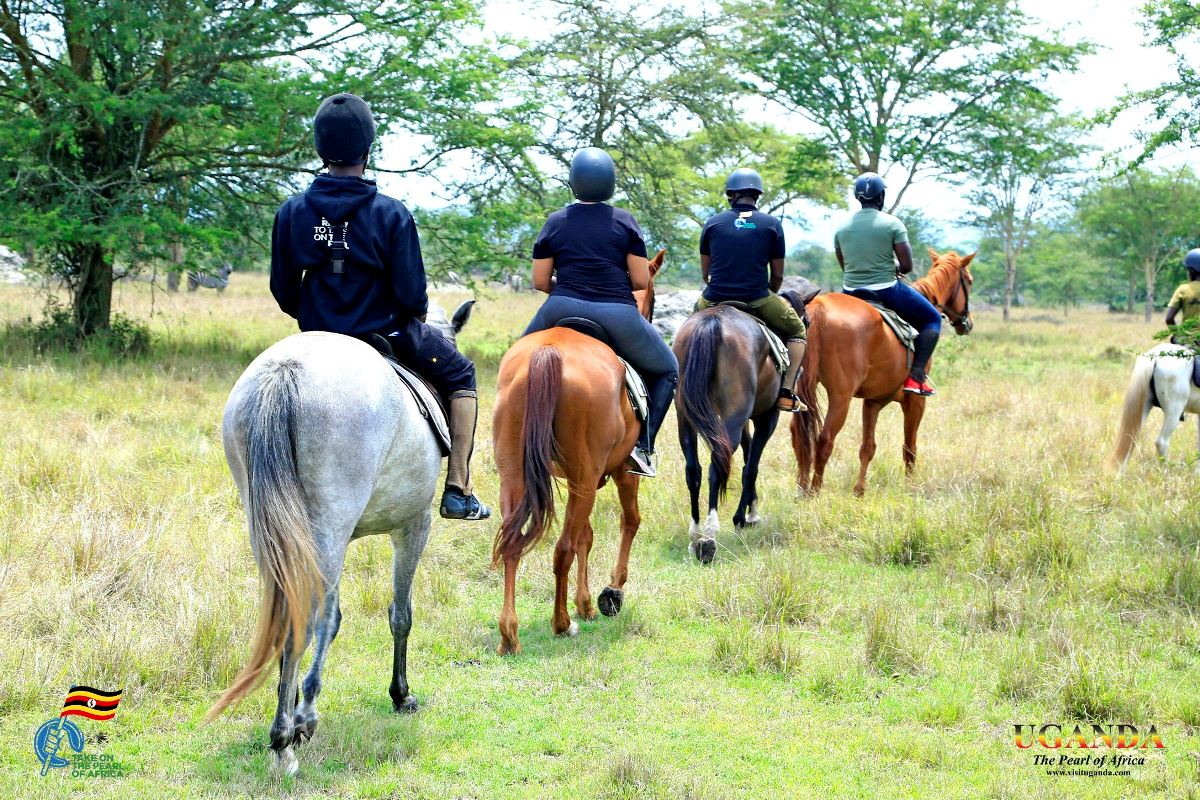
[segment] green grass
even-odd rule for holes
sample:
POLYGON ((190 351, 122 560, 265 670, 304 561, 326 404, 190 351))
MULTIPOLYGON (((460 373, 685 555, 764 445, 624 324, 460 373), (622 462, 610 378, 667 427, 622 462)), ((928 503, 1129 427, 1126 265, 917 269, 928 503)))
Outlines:
MULTIPOLYGON (((786 430, 770 442, 759 481, 766 521, 756 529, 732 532, 725 507, 717 562, 702 568, 687 553, 686 493, 672 422, 663 436, 661 478, 643 483, 641 532, 634 546, 625 607, 618 618, 581 623, 578 639, 556 639, 548 632, 552 589, 548 543, 524 561, 516 590, 524 652, 507 660, 495 655, 501 584, 488 559, 495 525, 438 522, 418 574, 409 676, 423 710, 402 718, 390 709, 389 542, 379 536, 351 546, 342 587, 344 623, 328 662, 318 735, 300 750, 301 776, 280 782, 269 774, 265 745, 274 699, 268 686, 212 725, 201 725, 202 714, 243 662, 257 611, 257 579, 218 431, 228 389, 254 355, 294 328, 272 305, 262 276, 240 275, 226 294, 166 295, 123 285, 114 305, 154 330, 150 351, 121 359, 104 347, 72 353, 38 346, 11 328, 0 338, 0 625, 0 797, 60 797, 71 791, 102 797, 630 798, 869 797, 1087 798, 1200 796, 1194 727, 1200 724, 1200 580, 1194 432, 1182 431, 1165 466, 1142 446, 1121 479, 1102 472, 1133 352, 1149 343, 1153 327, 1098 312, 1075 313, 1063 324, 982 313, 970 339, 945 338, 932 371, 941 389, 924 418, 916 477, 902 477, 898 409, 884 412, 866 498, 849 494, 858 467, 856 414, 838 442, 823 495, 798 501, 786 430), (1011 724, 1077 720, 1154 722, 1168 747, 1130 778, 1049 778, 1011 744, 1011 724), (114 723, 82 722, 93 751, 111 754, 131 769, 124 779, 39 778, 30 742, 35 727, 53 715, 72 681, 127 691, 114 723)), ((536 308, 538 298, 497 293, 481 298, 461 345, 481 363, 482 427, 475 468, 479 493, 493 503, 499 495, 488 431, 497 362, 536 308)), ((602 588, 617 547, 618 506, 608 488, 594 514, 593 593, 602 588)), ((41 301, 28 289, 0 288, 0 322, 35 316, 41 301)), ((451 310, 464 294, 440 298, 451 310)))

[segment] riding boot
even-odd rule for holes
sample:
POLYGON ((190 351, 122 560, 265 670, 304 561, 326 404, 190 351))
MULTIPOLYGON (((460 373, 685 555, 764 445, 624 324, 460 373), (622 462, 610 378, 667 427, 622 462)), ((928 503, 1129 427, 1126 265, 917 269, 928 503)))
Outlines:
POLYGON ((794 411, 798 412, 807 410, 806 406, 798 399, 795 392, 801 370, 803 358, 806 350, 806 340, 796 338, 787 340, 786 345, 789 361, 788 367, 784 373, 781 386, 780 399, 787 407, 780 406, 780 410, 794 411))
POLYGON ((441 516, 446 518, 475 520, 488 518, 492 511, 473 495, 470 478, 470 461, 473 451, 478 406, 476 392, 469 390, 453 392, 450 398, 449 409, 449 423, 451 439, 451 450, 448 460, 445 488, 440 510, 441 516))
POLYGON ((913 379, 922 384, 926 382, 928 364, 939 339, 939 332, 935 330, 922 330, 915 336, 913 361, 910 374, 913 379))
POLYGON ((667 413, 674 395, 678 379, 677 372, 657 377, 648 389, 648 419, 643 422, 640 435, 631 458, 634 466, 630 471, 649 477, 654 477, 655 470, 654 459, 654 443, 667 413))

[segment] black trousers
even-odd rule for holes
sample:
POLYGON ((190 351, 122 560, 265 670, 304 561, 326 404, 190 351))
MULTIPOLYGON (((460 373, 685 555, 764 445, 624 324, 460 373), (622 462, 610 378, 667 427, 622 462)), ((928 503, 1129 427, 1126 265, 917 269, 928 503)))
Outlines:
POLYGON ((446 401, 457 391, 474 391, 476 387, 476 376, 474 364, 434 328, 416 319, 410 319, 398 330, 385 336, 398 361, 431 383, 446 401))

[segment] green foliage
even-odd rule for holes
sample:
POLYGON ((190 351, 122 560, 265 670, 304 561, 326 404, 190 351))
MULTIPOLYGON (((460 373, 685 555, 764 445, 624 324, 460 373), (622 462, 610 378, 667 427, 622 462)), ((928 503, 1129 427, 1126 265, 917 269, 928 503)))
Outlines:
POLYGON ((1012 0, 839 0, 818 4, 800 0, 777 0, 767 4, 743 4, 736 7, 742 18, 740 51, 746 66, 764 82, 761 91, 807 119, 821 131, 821 140, 836 152, 843 164, 856 172, 879 171, 884 164, 897 163, 908 173, 906 181, 889 194, 894 208, 915 176, 932 171, 958 171, 972 150, 967 136, 983 122, 1006 109, 1039 104, 1042 97, 1037 80, 1049 73, 1072 70, 1089 46, 1063 44, 1056 32, 1033 34, 1031 21, 1012 0))
POLYGON ((31 350, 41 353, 75 351, 86 348, 91 354, 120 357, 143 354, 149 351, 151 343, 150 331, 145 323, 135 320, 119 312, 112 315, 109 326, 89 336, 81 330, 71 310, 52 301, 47 307, 41 320, 35 321, 28 318, 19 323, 7 325, 6 336, 24 339, 31 350))
POLYGON ((1154 339, 1158 341, 1172 340, 1176 343, 1184 347, 1200 350, 1200 319, 1192 318, 1180 322, 1154 334, 1154 339))

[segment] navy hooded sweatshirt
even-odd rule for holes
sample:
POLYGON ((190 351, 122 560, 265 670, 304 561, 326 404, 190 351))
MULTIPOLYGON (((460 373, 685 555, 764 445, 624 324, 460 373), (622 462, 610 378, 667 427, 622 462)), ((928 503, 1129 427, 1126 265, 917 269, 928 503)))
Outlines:
POLYGON ((356 336, 378 333, 386 335, 401 328, 411 318, 423 316, 428 310, 425 273, 415 222, 401 201, 378 193, 375 182, 356 177, 341 177, 319 174, 305 193, 288 198, 276 214, 272 236, 271 291, 283 311, 298 320, 301 331, 326 331, 356 336), (331 257, 345 237, 343 273, 335 274, 331 257))

